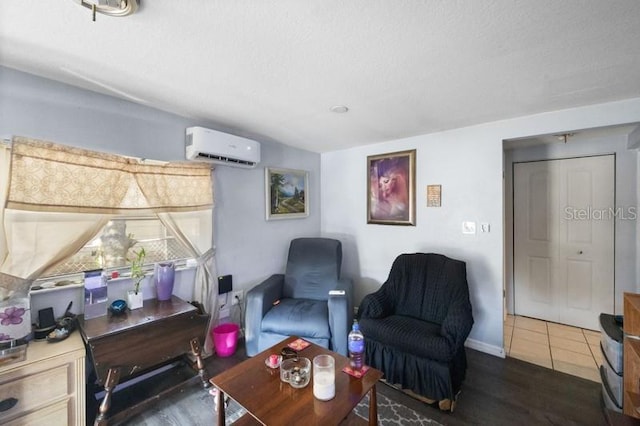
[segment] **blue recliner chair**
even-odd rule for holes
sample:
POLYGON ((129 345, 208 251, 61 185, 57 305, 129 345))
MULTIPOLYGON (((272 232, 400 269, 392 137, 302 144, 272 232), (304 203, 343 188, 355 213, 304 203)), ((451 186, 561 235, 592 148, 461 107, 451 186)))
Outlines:
POLYGON ((298 238, 291 241, 285 275, 276 273, 249 291, 246 296, 245 335, 247 355, 253 356, 290 336, 294 335, 347 356, 347 336, 351 326, 353 315, 353 286, 351 280, 340 278, 342 255, 341 242, 335 239, 321 238, 298 238))

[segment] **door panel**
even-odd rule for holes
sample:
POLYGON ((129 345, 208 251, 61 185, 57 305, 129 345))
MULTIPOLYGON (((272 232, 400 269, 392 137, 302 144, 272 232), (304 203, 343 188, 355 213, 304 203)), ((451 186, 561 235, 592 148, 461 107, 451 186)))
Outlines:
POLYGON ((529 257, 529 272, 530 276, 529 279, 531 290, 530 296, 535 302, 551 303, 552 299, 551 289, 551 282, 550 259, 538 257, 529 257))
POLYGON ((547 242, 550 238, 549 216, 550 212, 549 198, 550 192, 548 174, 546 169, 542 171, 533 173, 530 177, 530 187, 528 200, 528 204, 532 210, 529 219, 529 227, 528 234, 530 240, 535 240, 547 242))
POLYGON ((613 313, 614 289, 614 219, 613 215, 615 186, 614 174, 615 168, 614 155, 571 159, 520 163, 514 164, 514 280, 515 314, 592 329, 598 329, 598 315, 602 312, 613 313))
MULTIPOLYGON (((567 182, 566 201, 565 206, 593 206, 592 184, 591 173, 583 171, 569 171, 567 174, 567 182)), ((588 220, 572 220, 567 222, 567 241, 575 243, 591 243, 592 233, 591 222, 588 220)))
POLYGON ((574 309, 590 310, 592 307, 592 262, 587 262, 579 260, 569 260, 567 263, 567 306, 574 309))

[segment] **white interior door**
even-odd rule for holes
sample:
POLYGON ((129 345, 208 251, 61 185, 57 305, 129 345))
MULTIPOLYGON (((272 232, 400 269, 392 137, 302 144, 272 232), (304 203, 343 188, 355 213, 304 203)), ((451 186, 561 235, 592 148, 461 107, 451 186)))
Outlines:
POLYGON ((614 227, 615 159, 613 155, 514 164, 514 282, 515 314, 592 329, 598 329, 598 315, 602 312, 613 313, 614 295, 614 227))

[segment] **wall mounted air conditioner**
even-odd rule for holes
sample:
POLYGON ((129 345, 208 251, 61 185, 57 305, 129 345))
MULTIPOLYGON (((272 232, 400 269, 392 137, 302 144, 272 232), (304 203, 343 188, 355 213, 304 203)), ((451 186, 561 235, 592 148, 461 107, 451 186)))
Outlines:
POLYGON ((236 167, 253 168, 260 162, 260 144, 255 141, 241 137, 226 133, 201 127, 190 127, 186 129, 186 159, 194 161, 200 161, 236 167))

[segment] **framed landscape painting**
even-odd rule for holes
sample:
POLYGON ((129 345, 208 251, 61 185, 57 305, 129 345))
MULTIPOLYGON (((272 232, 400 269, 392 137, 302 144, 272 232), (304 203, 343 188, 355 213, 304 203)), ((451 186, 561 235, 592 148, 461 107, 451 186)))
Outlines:
POLYGON ((374 224, 407 225, 415 226, 415 164, 416 150, 405 151, 371 156, 367 156, 367 223, 374 224))
POLYGON ((265 180, 266 220, 288 219, 297 218, 303 218, 309 216, 308 197, 309 173, 305 171, 301 170, 270 168, 265 168, 265 180))

